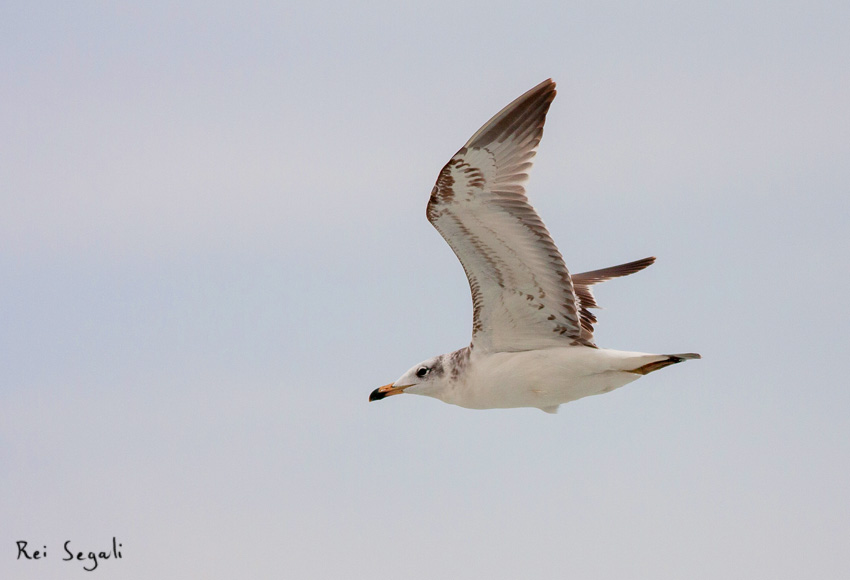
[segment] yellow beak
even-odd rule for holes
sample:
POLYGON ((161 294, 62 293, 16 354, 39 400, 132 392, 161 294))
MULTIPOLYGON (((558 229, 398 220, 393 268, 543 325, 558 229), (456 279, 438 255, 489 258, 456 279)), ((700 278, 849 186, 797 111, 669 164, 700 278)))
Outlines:
POLYGON ((379 400, 387 397, 403 393, 405 389, 412 385, 408 385, 395 387, 391 384, 387 384, 376 389, 369 395, 369 402, 379 400))

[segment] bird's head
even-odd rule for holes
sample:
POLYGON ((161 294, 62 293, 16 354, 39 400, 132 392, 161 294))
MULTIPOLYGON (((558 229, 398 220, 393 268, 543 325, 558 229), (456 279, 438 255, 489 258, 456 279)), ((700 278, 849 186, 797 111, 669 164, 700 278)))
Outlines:
POLYGON ((443 355, 426 360, 412 367, 395 382, 375 389, 369 396, 369 401, 376 401, 394 395, 405 393, 424 395, 439 398, 444 385, 443 376, 444 376, 443 355))

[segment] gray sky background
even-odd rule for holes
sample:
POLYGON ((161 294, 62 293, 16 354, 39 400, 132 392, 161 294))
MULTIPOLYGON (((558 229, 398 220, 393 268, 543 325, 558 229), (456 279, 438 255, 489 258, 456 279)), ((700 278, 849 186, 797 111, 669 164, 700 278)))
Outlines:
POLYGON ((83 551, 109 549, 113 535, 123 544, 123 560, 100 562, 99 578, 701 578, 844 578, 850 568, 850 396, 847 367, 850 279, 850 3, 807 2, 462 3, 187 3, 5 2, 0 7, 0 576, 4 578, 90 578, 79 563, 62 562, 64 541, 83 551), (426 357, 459 348, 470 340, 470 299, 462 268, 423 214, 438 170, 478 127, 507 103, 548 76, 560 83, 528 191, 574 273, 656 254, 652 269, 600 287, 599 343, 605 347, 652 352, 701 352, 705 359, 663 370, 613 393, 568 404, 554 417, 533 409, 480 412, 408 395, 368 405, 367 394, 426 357), (16 540, 49 546, 46 561, 16 562, 16 540))

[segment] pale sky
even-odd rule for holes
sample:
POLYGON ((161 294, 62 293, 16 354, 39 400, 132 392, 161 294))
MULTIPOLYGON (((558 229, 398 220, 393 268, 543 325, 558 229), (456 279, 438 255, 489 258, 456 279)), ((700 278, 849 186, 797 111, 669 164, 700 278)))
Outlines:
POLYGON ((124 557, 99 562, 98 578, 587 578, 591 579, 844 578, 850 566, 850 391, 846 368, 850 314, 850 4, 807 2, 651 2, 397 3, 188 3, 6 2, 0 6, 0 501, 0 578, 90 578, 80 562, 64 562, 63 543, 83 552, 109 550, 115 535, 124 557), (420 360, 467 345, 472 327, 469 291, 460 264, 424 216, 429 192, 442 165, 492 114, 548 76, 559 84, 527 191, 574 273, 655 255, 651 269, 601 286, 597 342, 604 347, 651 352, 701 352, 704 359, 665 369, 609 394, 569 403, 554 417, 533 409, 470 411, 423 397, 403 396, 368 404, 367 395, 420 360), (40 561, 16 561, 18 540, 49 553, 40 561))

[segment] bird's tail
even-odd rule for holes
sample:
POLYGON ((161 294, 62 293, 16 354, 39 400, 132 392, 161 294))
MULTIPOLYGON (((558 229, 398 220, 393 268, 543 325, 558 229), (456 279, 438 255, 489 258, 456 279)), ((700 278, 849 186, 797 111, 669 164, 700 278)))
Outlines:
POLYGON ((659 355, 663 359, 656 361, 650 362, 636 368, 628 371, 636 374, 645 375, 657 370, 673 364, 679 363, 691 359, 700 359, 701 355, 694 353, 679 353, 681 354, 659 355))

